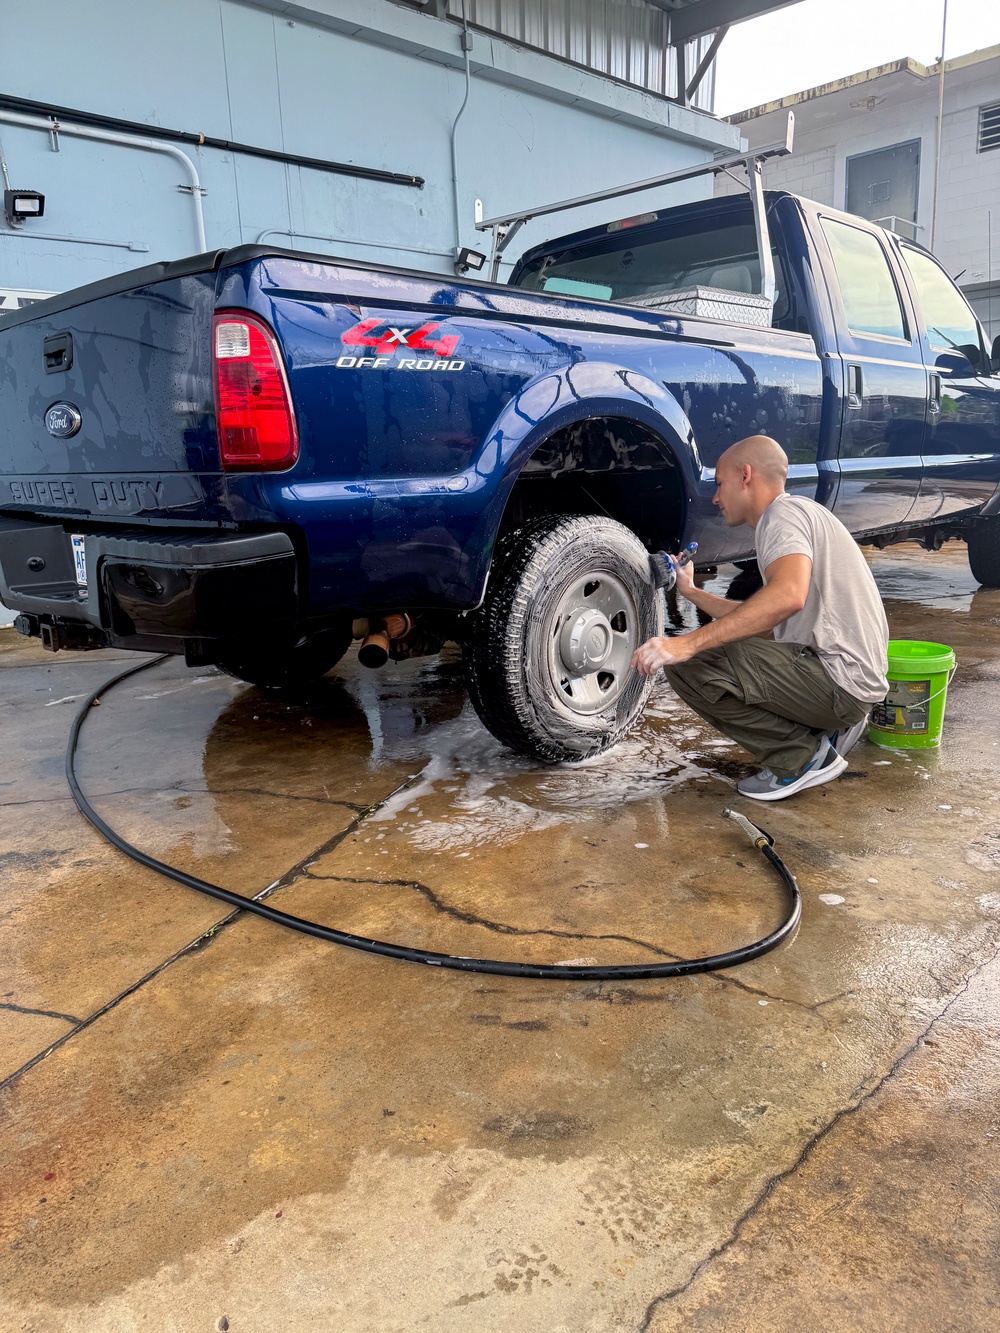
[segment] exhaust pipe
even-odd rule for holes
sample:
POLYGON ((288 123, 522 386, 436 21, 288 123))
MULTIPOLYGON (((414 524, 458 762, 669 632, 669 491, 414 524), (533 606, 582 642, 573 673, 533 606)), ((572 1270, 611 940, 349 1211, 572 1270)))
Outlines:
POLYGON ((362 665, 371 669, 376 669, 384 666, 389 657, 391 643, 406 637, 413 630, 414 623, 410 616, 403 614, 391 614, 380 621, 370 625, 358 653, 358 658, 362 665))

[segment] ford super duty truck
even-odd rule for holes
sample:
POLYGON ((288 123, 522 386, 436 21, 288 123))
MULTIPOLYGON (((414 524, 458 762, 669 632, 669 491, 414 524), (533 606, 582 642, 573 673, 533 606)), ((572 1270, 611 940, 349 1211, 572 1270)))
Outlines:
POLYGON ((251 245, 144 268, 42 302, 0 320, 0 600, 18 613, 17 628, 54 650, 112 646, 183 654, 191 665, 213 663, 259 686, 281 686, 320 677, 360 639, 362 661, 376 663, 461 643, 471 696, 482 720, 504 743, 548 761, 592 755, 618 740, 640 714, 647 686, 628 666, 635 646, 662 629, 664 603, 649 579, 649 552, 699 542, 699 564, 753 558, 750 532, 727 529, 712 508, 714 463, 729 444, 754 432, 776 437, 790 457, 789 489, 828 505, 859 539, 877 544, 964 538, 978 581, 1000 586, 1000 363, 966 301, 932 254, 876 225, 784 193, 693 202, 564 236, 524 253, 506 284, 422 273, 251 245))

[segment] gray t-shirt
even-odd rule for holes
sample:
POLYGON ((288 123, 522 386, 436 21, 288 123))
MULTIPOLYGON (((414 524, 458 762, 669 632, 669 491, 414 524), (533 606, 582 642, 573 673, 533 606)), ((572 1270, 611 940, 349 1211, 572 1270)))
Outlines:
POLYGON ((775 640, 805 644, 813 649, 833 682, 860 702, 882 702, 886 695, 888 625, 879 592, 864 557, 845 526, 825 507, 806 498, 781 494, 767 507, 755 530, 758 565, 766 581, 766 568, 784 556, 795 554, 807 555, 813 563, 806 605, 775 628, 775 640))

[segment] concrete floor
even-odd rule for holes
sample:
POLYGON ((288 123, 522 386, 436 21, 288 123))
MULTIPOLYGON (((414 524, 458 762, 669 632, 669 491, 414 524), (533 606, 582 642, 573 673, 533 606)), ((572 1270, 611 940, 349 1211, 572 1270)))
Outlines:
MULTIPOLYGON (((615 1333, 619 1330, 982 1330, 1000 1318, 1000 833, 1000 592, 976 590, 958 544, 932 557, 906 546, 872 558, 896 635, 952 643, 960 659, 940 752, 906 755, 860 745, 841 781, 757 812, 800 880, 806 908, 794 943, 734 972, 630 986, 509 980, 425 969, 335 948, 224 909, 125 861, 84 825, 65 793, 62 747, 78 699, 114 671, 121 654, 50 655, 0 630, 0 855, 3 932, 0 1328, 41 1333, 334 1330, 338 1333, 615 1333)), ((350 662, 295 704, 172 661, 129 683, 88 722, 81 773, 100 810, 132 840, 199 875, 252 895, 279 881, 275 905, 357 931, 465 954, 544 960, 626 961, 712 950, 763 934, 778 918, 781 892, 739 832, 719 819, 748 756, 714 736, 661 687, 635 735, 610 755, 577 768, 542 769, 501 750, 470 713, 456 655, 364 673, 350 662)))

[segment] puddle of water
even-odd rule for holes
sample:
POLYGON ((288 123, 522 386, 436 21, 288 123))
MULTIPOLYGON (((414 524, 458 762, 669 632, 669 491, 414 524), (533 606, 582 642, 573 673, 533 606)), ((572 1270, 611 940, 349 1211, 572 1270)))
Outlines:
POLYGON ((914 603, 937 610, 969 611, 980 586, 970 572, 964 543, 950 542, 937 553, 927 553, 914 543, 905 543, 881 551, 866 547, 865 554, 884 600, 914 603))
POLYGON ((418 850, 457 853, 510 843, 528 833, 541 831, 668 792, 681 783, 710 771, 687 757, 679 747, 701 733, 686 727, 682 733, 673 723, 684 707, 664 683, 657 686, 640 727, 613 750, 580 763, 546 766, 510 751, 485 730, 468 701, 456 717, 436 724, 430 733, 400 716, 411 710, 423 687, 435 685, 435 664, 429 664, 405 681, 400 672, 388 689, 369 675, 348 682, 368 721, 373 747, 373 762, 380 766, 411 757, 422 762, 409 785, 372 816, 372 824, 390 824, 418 850))
MULTIPOLYGON (((580 763, 546 767, 510 752, 485 731, 468 702, 457 716, 435 722, 417 717, 422 693, 454 693, 459 685, 458 662, 444 659, 390 679, 362 673, 348 685, 367 718, 372 744, 372 762, 379 766, 411 757, 420 764, 409 786, 374 815, 374 823, 389 823, 417 849, 465 855, 479 847, 505 845, 523 836, 664 794, 693 778, 726 771, 726 753, 735 743, 696 724, 664 682, 657 685, 639 728, 609 753, 580 763)), ((968 611, 978 586, 969 572, 964 547, 929 554, 912 545, 866 553, 884 597, 939 608, 968 611)), ((721 565, 716 574, 700 583, 710 591, 725 596, 738 579, 745 597, 747 574, 733 565, 721 565)), ((676 629, 696 629, 700 619, 692 604, 672 598, 667 622, 676 629)))

